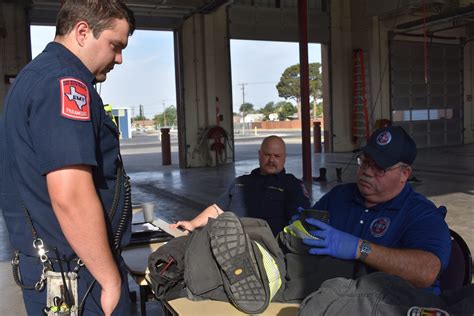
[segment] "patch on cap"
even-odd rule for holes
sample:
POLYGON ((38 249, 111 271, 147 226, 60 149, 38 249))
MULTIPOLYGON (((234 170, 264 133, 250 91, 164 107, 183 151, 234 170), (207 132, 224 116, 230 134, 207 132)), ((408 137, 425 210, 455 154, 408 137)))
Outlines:
POLYGON ((383 146, 387 145, 391 142, 392 138, 392 136, 390 132, 388 131, 384 131, 378 135, 376 139, 376 143, 381 146, 383 146))
POLYGON ((74 78, 65 78, 60 80, 61 106, 61 115, 69 119, 77 120, 86 121, 90 120, 90 105, 89 94, 88 89, 86 84, 79 80, 74 78))
POLYGON ((371 234, 375 237, 382 237, 387 231, 390 225, 390 218, 386 217, 382 217, 374 220, 372 222, 370 226, 370 230, 371 234))

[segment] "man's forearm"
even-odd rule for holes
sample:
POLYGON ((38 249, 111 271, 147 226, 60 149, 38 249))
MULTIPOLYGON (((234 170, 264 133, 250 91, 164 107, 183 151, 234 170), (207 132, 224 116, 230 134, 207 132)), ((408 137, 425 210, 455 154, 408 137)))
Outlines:
MULTIPOLYGON (((380 271, 399 276, 408 281, 414 286, 420 288, 425 288, 431 286, 434 282, 439 273, 441 265, 439 258, 430 252, 412 249, 397 249, 385 247, 370 243, 372 251, 362 262, 380 271)), ((357 254, 357 258, 360 258, 360 246, 362 242, 360 240, 357 254)))
POLYGON ((209 218, 215 218, 219 215, 223 213, 223 212, 215 203, 204 210, 197 216, 193 219, 192 218, 191 222, 194 227, 202 227, 206 225, 208 221, 209 218))
POLYGON ((66 238, 76 254, 83 261, 87 268, 97 281, 104 287, 108 285, 117 285, 117 281, 120 281, 120 277, 116 263, 113 257, 107 235, 106 227, 102 208, 92 207, 90 208, 70 210, 56 206, 55 210, 63 232, 66 238))
POLYGON ((113 287, 120 286, 120 275, 110 247, 103 210, 93 184, 91 175, 85 174, 79 170, 63 173, 63 175, 53 174, 48 174, 47 178, 49 191, 54 212, 65 236, 74 251, 84 263, 90 272, 103 287, 113 287), (74 182, 78 190, 71 188, 71 181, 70 176, 74 177, 74 182))

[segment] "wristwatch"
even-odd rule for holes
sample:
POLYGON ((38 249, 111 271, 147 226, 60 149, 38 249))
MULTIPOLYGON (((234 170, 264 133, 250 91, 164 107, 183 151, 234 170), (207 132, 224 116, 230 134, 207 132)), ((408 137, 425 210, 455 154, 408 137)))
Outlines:
POLYGON ((368 255, 368 254, 372 252, 372 249, 369 242, 365 240, 363 240, 360 246, 360 255, 359 260, 361 261, 365 261, 365 260, 368 255))

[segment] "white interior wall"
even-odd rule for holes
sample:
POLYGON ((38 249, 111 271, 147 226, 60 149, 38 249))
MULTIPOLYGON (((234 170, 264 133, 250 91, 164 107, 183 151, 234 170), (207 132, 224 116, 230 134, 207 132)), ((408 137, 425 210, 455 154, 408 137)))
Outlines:
MULTIPOLYGON (((384 110, 383 98, 379 92, 381 87, 388 82, 388 72, 383 74, 384 65, 380 63, 387 59, 380 56, 386 51, 386 39, 380 39, 378 18, 369 16, 367 10, 368 0, 351 1, 351 20, 352 42, 352 49, 362 49, 363 51, 366 91, 367 107, 369 125, 369 133, 373 132, 373 127, 376 120, 383 116, 384 112, 388 113, 388 110, 384 110)), ((356 143, 351 144, 356 148, 359 148, 365 144, 365 138, 358 138, 356 143)), ((352 116, 353 100, 351 99, 351 106, 350 128, 352 128, 352 116)), ((351 67, 350 72, 352 83, 353 67, 353 61, 351 61, 351 67)), ((351 97, 353 93, 351 89, 351 97)), ((352 134, 350 138, 352 142, 352 134)))
POLYGON ((351 24, 351 2, 343 0, 331 0, 331 59, 332 109, 332 121, 333 151, 338 152, 349 151, 353 149, 351 141, 352 85, 352 47, 351 24))
POLYGON ((332 104, 334 141, 333 148, 334 152, 342 152, 352 150, 363 145, 363 141, 355 144, 352 141, 352 109, 353 105, 352 94, 352 84, 353 62, 352 57, 353 49, 363 48, 365 61, 367 109, 369 114, 370 131, 373 131, 374 124, 378 119, 385 118, 390 119, 389 79, 390 77, 388 59, 389 46, 388 33, 393 27, 393 21, 381 20, 377 17, 372 17, 367 14, 367 0, 356 0, 350 1, 332 0, 331 7, 332 82, 333 100, 332 104))
POLYGON ((370 54, 369 60, 372 67, 372 72, 373 78, 371 88, 370 86, 372 99, 371 105, 375 111, 373 113, 372 128, 378 119, 391 119, 390 96, 390 69, 389 52, 390 32, 392 31, 396 21, 392 19, 386 20, 382 20, 377 17, 373 17, 373 45, 370 54))
MULTIPOLYGON (((185 167, 197 167, 215 164, 209 161, 209 157, 213 158, 213 155, 209 156, 209 150, 202 146, 201 138, 205 129, 216 124, 216 96, 220 100, 220 113, 225 119, 219 124, 232 136, 232 108, 230 66, 229 39, 227 35, 227 21, 226 10, 223 8, 211 14, 205 15, 195 15, 186 20, 182 28, 182 47, 181 51, 183 64, 183 84, 184 96, 181 108, 186 126, 184 138, 180 145, 180 150, 185 150, 184 163, 185 167)), ((233 153, 227 151, 227 161, 233 161, 233 153)))

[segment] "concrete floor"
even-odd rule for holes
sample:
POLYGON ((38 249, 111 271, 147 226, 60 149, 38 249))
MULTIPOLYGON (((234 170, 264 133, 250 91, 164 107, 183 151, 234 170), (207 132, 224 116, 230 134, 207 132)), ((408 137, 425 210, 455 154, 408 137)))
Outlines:
MULTIPOLYGON (((160 166, 161 156, 158 150, 148 150, 149 145, 134 145, 133 141, 124 141, 122 149, 125 164, 133 183, 133 203, 154 202, 156 215, 168 221, 174 221, 180 219, 190 219, 222 193, 235 176, 247 173, 257 166, 256 154, 261 138, 257 137, 236 144, 236 150, 244 154, 237 154, 235 163, 212 168, 179 169, 176 163, 169 166, 160 166)), ((417 191, 426 195, 438 205, 444 205, 448 208, 447 223, 464 238, 472 251, 474 250, 474 144, 462 146, 419 150, 418 158, 414 166, 414 174, 421 182, 413 184, 417 191)), ((13 282, 9 263, 11 251, 2 215, 0 217, 0 282, 2 289, 0 296, 0 315, 25 315, 19 288, 13 282)), ((320 196, 337 184, 335 168, 343 168, 342 182, 355 181, 356 162, 351 153, 339 153, 337 154, 313 154, 313 175, 317 176, 320 167, 327 167, 329 180, 324 184, 312 183, 313 200, 317 200, 320 196)), ((286 170, 301 178, 301 148, 298 138, 287 138, 288 154, 286 170)), ((151 315, 161 315, 161 308, 156 301, 147 302, 147 312, 151 315)), ((173 162, 177 161, 177 154, 173 153, 173 162)), ((133 289, 135 286, 130 282, 133 289)))

